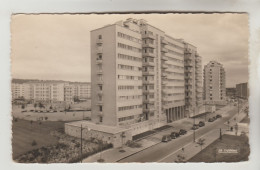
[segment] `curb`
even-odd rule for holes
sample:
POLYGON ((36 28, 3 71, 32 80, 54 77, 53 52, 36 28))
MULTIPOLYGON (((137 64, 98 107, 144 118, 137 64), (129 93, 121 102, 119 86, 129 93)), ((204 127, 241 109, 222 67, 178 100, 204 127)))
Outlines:
POLYGON ((120 160, 118 160, 114 162, 118 162, 133 155, 143 151, 156 145, 161 143, 163 142, 160 142, 156 143, 148 147, 133 153, 128 155, 124 157, 119 159, 120 160))

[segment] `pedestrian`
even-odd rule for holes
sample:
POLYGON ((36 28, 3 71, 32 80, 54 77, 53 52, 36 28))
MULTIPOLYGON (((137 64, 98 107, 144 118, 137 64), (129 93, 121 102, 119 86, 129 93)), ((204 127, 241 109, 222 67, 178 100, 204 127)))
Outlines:
POLYGON ((233 131, 233 126, 231 126, 231 131, 233 131))
POLYGON ((184 151, 184 146, 182 149, 183 153, 184 151))

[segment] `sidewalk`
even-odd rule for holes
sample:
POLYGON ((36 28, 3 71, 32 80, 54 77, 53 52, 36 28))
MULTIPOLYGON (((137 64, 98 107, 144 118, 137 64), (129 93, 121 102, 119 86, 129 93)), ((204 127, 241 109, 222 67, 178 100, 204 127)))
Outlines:
MULTIPOLYGON (((100 154, 102 159, 103 158, 105 162, 109 163, 113 162, 117 162, 117 161, 130 156, 134 154, 142 151, 159 143, 161 143, 162 136, 168 134, 169 134, 173 131, 177 132, 181 129, 186 129, 187 131, 187 135, 189 135, 193 133, 193 131, 189 129, 192 127, 193 123, 193 119, 187 118, 170 123, 169 125, 173 126, 173 128, 170 128, 156 134, 151 135, 145 138, 138 141, 142 146, 143 147, 137 148, 132 148, 125 146, 123 148, 114 148, 101 152, 103 153, 98 153, 94 155, 90 156, 86 158, 82 161, 83 163, 90 162, 97 162, 98 159, 100 159, 100 154), (126 152, 120 152, 120 150, 124 150, 126 152)), ((219 114, 227 112, 232 109, 233 109, 233 107, 225 106, 219 110, 215 113, 213 114, 219 114)), ((216 140, 214 137, 208 137, 210 138, 205 141, 206 144, 209 144, 216 140)), ((206 126, 208 124, 207 120, 203 120, 206 118, 202 117, 204 118, 196 118, 196 123, 200 122, 198 121, 205 121, 206 126)), ((200 151, 200 147, 195 147, 198 152, 200 151)), ((193 148, 191 145, 191 149, 192 153, 194 149, 194 145, 193 148)), ((213 116, 214 115, 210 115, 207 119, 213 116)), ((189 151, 189 145, 188 148, 184 149, 189 151)), ((217 135, 212 135, 215 136, 217 135)))

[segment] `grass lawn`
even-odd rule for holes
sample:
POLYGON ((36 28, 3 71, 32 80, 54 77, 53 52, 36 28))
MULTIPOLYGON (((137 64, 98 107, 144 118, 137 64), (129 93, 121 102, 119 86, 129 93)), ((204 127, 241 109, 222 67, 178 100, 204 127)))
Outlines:
POLYGON ((63 131, 64 129, 64 123, 66 122, 56 122, 44 121, 40 124, 37 122, 33 122, 31 125, 30 121, 19 119, 17 119, 16 123, 13 119, 12 126, 12 133, 13 131, 12 138, 13 136, 12 141, 13 159, 14 159, 20 155, 34 149, 49 145, 55 144, 59 141, 54 137, 49 134, 53 130, 59 130, 63 131), (38 145, 32 146, 32 141, 35 140, 37 144, 38 145))
POLYGON ((243 136, 223 135, 222 140, 219 139, 214 142, 208 146, 196 155, 189 160, 187 161, 190 162, 234 162, 247 161, 250 153, 250 150, 248 142, 248 137, 243 135, 243 136), (219 149, 231 149, 238 148, 238 153, 220 153, 216 152, 216 148, 219 149))

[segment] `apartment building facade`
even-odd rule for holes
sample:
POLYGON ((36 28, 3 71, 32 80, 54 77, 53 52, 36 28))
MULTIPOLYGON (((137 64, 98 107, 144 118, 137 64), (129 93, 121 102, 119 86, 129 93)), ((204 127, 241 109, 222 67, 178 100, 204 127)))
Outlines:
MULTIPOLYGON (((91 68, 92 120, 95 123, 110 126, 119 126, 131 129, 133 135, 162 126, 169 122, 181 119, 189 115, 185 111, 185 84, 184 53, 186 46, 184 40, 176 39, 168 35, 163 31, 153 26, 142 20, 127 19, 126 21, 122 21, 91 31, 91 68)), ((196 100, 201 98, 194 93, 193 96, 196 106, 196 100)), ((194 69, 194 81, 199 70, 194 69)), ((196 90, 196 82, 192 88, 196 90)), ((200 58, 198 54, 195 55, 200 58)), ((196 67, 194 62, 194 68, 196 67)))
POLYGON ((190 117, 194 116, 200 113, 201 108, 202 110, 203 103, 202 74, 201 56, 198 54, 197 49, 196 47, 188 43, 185 43, 185 50, 184 54, 185 65, 184 63, 185 71, 185 98, 186 114, 190 117))
POLYGON ((11 86, 12 95, 12 99, 16 99, 20 98, 29 99, 27 100, 33 99, 33 90, 31 84, 19 83, 12 83, 11 86))
POLYGON ((18 83, 12 83, 12 98, 15 99, 23 97, 24 99, 29 100, 33 100, 36 102, 38 101, 50 103, 55 102, 60 102, 73 103, 74 101, 74 97, 76 97, 79 99, 87 99, 91 97, 90 83, 79 83, 52 81, 36 81, 32 82, 28 81, 30 82, 18 83))
POLYGON ((207 102, 214 104, 220 104, 226 101, 226 78, 225 71, 223 65, 215 61, 211 61, 206 65, 204 67, 204 100, 207 102))
POLYGON ((248 99, 249 95, 249 91, 248 84, 247 82, 245 83, 236 84, 236 97, 238 97, 244 99, 248 99))

